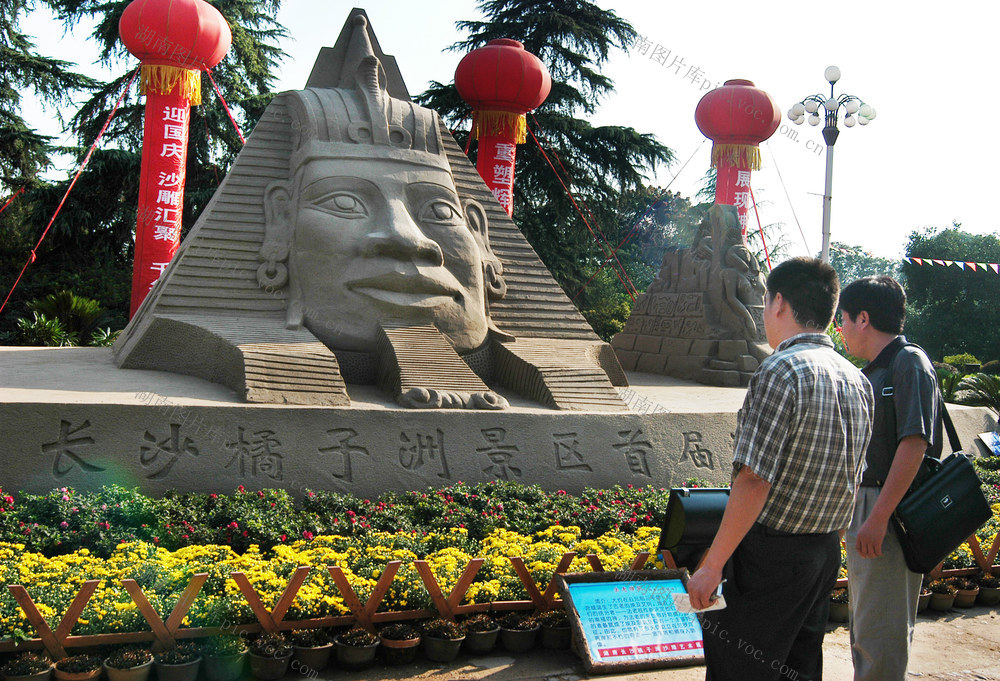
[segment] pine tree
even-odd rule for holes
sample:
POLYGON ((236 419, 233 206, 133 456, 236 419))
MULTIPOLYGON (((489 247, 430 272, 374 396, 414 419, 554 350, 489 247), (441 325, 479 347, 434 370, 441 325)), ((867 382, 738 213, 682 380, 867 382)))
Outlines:
MULTIPOLYGON (((464 54, 496 38, 514 38, 544 62, 552 77, 552 89, 547 101, 528 117, 529 127, 538 137, 598 236, 592 235, 542 153, 531 139, 518 148, 514 197, 514 219, 557 280, 583 311, 609 308, 600 300, 604 287, 591 284, 577 296, 617 244, 609 235, 606 243, 600 235, 604 230, 616 231, 620 195, 626 191, 643 192, 645 172, 673 159, 673 153, 652 136, 622 126, 594 126, 579 116, 595 113, 601 100, 613 90, 613 82, 600 71, 614 50, 627 48, 637 35, 631 24, 617 15, 584 0, 480 0, 478 7, 485 21, 459 21, 458 28, 469 32, 469 37, 448 48, 464 54)), ((464 148, 468 133, 460 128, 472 113, 452 84, 435 83, 415 99, 442 114, 464 148)), ((606 277, 622 296, 626 288, 610 270, 606 277)), ((594 318, 591 323, 604 328, 607 324, 594 318)), ((475 143, 470 152, 475 161, 475 143)), ((603 270, 595 281, 605 277, 603 270)))
MULTIPOLYGON (((48 234, 30 279, 19 286, 18 299, 23 301, 64 287, 96 298, 115 315, 116 328, 121 328, 127 319, 138 196, 144 109, 136 81, 128 91, 85 170, 48 234)), ((274 20, 282 0, 213 0, 212 4, 222 13, 231 26, 233 40, 229 55, 211 72, 244 134, 248 135, 271 99, 277 62, 285 55, 276 45, 286 31, 274 20)), ((138 64, 126 50, 118 35, 118 21, 131 0, 44 0, 70 29, 87 17, 98 20, 91 37, 99 47, 101 63, 118 74, 108 82, 92 84, 92 95, 68 122, 77 137, 80 146, 72 151, 79 162, 93 143, 138 64)), ((218 97, 207 74, 202 73, 202 106, 192 106, 183 217, 185 231, 194 224, 243 146, 218 97)), ((32 190, 23 219, 40 233, 71 181, 67 179, 32 190)))
POLYGON ((91 79, 72 71, 73 64, 38 54, 31 37, 21 32, 19 28, 20 20, 35 8, 34 0, 0 0, 0 99, 3 103, 0 113, 0 205, 14 192, 33 183, 38 174, 50 165, 49 137, 38 133, 20 115, 23 94, 29 93, 49 105, 67 104, 75 92, 95 84, 91 79))

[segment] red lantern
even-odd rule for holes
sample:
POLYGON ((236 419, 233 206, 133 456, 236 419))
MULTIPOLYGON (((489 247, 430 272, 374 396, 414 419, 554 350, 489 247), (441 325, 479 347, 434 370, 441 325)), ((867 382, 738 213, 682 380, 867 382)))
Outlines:
POLYGON ((550 75, 541 60, 524 49, 522 43, 509 39, 496 39, 464 56, 457 68, 454 80, 460 95, 473 109, 472 137, 479 139, 477 169, 498 200, 508 213, 512 214, 512 193, 516 145, 526 141, 526 112, 538 107, 548 95, 551 87, 550 75))
POLYGON ((750 200, 750 171, 760 169, 759 143, 769 138, 780 125, 781 115, 777 105, 766 92, 756 88, 750 80, 734 79, 725 82, 724 86, 711 91, 703 97, 696 108, 695 117, 699 130, 713 142, 712 166, 717 168, 716 204, 736 205, 742 231, 745 238, 750 200))
POLYGON ((201 104, 200 71, 214 67, 228 52, 232 39, 229 25, 221 14, 204 0, 134 0, 126 8, 119 22, 119 34, 129 51, 141 60, 140 93, 146 96, 146 106, 130 316, 133 316, 178 249, 180 241, 190 104, 201 104))

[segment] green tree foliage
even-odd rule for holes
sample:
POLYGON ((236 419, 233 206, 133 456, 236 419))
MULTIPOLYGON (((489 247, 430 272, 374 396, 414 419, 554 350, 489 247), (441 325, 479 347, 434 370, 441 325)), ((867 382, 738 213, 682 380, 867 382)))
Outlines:
POLYGON ((0 101, 4 102, 0 110, 0 205, 12 193, 21 187, 30 186, 40 172, 50 165, 49 137, 40 134, 25 121, 20 112, 23 95, 34 96, 46 104, 55 106, 69 103, 74 93, 80 89, 92 86, 95 81, 72 71, 73 63, 38 54, 32 38, 19 30, 20 19, 35 8, 35 0, 0 0, 0 101))
MULTIPOLYGON (((1000 358, 1000 336, 995 332, 1000 326, 1000 278, 991 271, 973 271, 952 266, 944 267, 904 263, 902 269, 908 301, 906 330, 908 338, 920 344, 934 357, 939 358, 946 354, 970 353, 984 360, 1000 358)), ((1000 262, 1000 239, 996 234, 976 235, 962 231, 958 224, 946 229, 932 229, 911 233, 906 251, 908 257, 964 261, 1000 262)))
POLYGON ((830 250, 830 264, 837 271, 842 287, 863 277, 879 275, 888 275, 898 280, 901 278, 901 267, 899 261, 892 259, 875 256, 864 250, 861 246, 851 245, 839 242, 832 242, 830 250))
POLYGON ((964 377, 958 387, 957 399, 959 403, 974 406, 985 406, 991 409, 996 415, 1000 415, 1000 377, 983 373, 978 373, 964 377))
MULTIPOLYGON (((28 313, 23 301, 65 288, 89 293, 115 314, 112 325, 120 329, 127 320, 131 281, 133 238, 136 222, 144 112, 136 80, 126 93, 101 142, 59 214, 11 306, 11 313, 0 320, 0 333, 12 331, 13 320, 28 313)), ((248 136, 272 96, 275 68, 284 54, 276 45, 285 32, 275 19, 282 0, 213 0, 213 4, 229 22, 234 39, 229 53, 212 73, 244 134, 248 136)), ((79 164, 100 131, 138 64, 118 37, 118 21, 130 0, 44 0, 70 30, 82 20, 96 20, 91 38, 97 45, 102 63, 116 75, 104 83, 90 81, 92 95, 67 123, 81 145, 72 150, 79 164)), ((194 224, 243 146, 206 74, 202 74, 202 105, 192 107, 183 216, 185 230, 194 224)), ((3 272, 19 270, 72 180, 68 179, 40 186, 22 196, 17 216, 23 232, 17 243, 0 250, 3 272)), ((0 0, 0 9, 6 4, 24 6, 19 0, 0 0)), ((9 287, 14 279, 0 283, 9 287)))
MULTIPOLYGON (((651 168, 673 161, 673 153, 650 135, 621 126, 595 126, 577 116, 595 113, 602 98, 613 90, 613 82, 600 72, 613 50, 626 48, 637 37, 633 26, 613 12, 581 0, 480 0, 478 6, 485 20, 457 22, 470 36, 449 48, 464 54, 496 38, 515 38, 545 63, 552 77, 552 90, 546 102, 529 117, 529 128, 536 133, 549 161, 531 139, 518 149, 514 195, 514 219, 562 287, 572 298, 591 277, 595 279, 575 301, 581 310, 603 309, 617 319, 621 296, 631 300, 613 270, 606 275, 601 267, 617 244, 613 236, 634 214, 635 197, 621 197, 623 192, 645 193, 644 174, 651 168), (592 229, 588 228, 561 184, 559 176, 571 191, 592 229), (617 300, 604 300, 608 286, 620 292, 617 300), (624 206, 632 212, 619 213, 624 206)), ((464 148, 469 139, 463 123, 471 117, 471 109, 460 98, 454 85, 434 82, 416 101, 441 113, 464 148)), ((476 143, 471 144, 470 156, 475 161, 476 143)))

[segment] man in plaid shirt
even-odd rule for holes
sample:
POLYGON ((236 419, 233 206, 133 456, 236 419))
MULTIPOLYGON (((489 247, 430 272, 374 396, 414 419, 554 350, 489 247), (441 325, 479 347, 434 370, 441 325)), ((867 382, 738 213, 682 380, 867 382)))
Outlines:
POLYGON ((735 434, 733 486, 720 528, 702 563, 687 585, 693 607, 707 608, 713 593, 725 576, 724 596, 728 607, 702 615, 708 680, 822 679, 822 645, 831 592, 839 570, 841 532, 848 526, 870 434, 873 396, 869 382, 857 368, 837 353, 825 330, 833 319, 840 287, 835 270, 816 259, 800 258, 781 263, 768 277, 763 320, 769 345, 776 351, 762 363, 750 382, 735 434))

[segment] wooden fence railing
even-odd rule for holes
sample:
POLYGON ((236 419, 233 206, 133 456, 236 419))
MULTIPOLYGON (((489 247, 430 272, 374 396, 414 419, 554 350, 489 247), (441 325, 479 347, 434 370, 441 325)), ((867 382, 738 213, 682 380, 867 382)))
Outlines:
MULTIPOLYGON (((71 632, 101 580, 85 581, 53 632, 23 585, 7 586, 38 637, 16 643, 8 640, 0 642, 0 652, 44 648, 53 659, 65 658, 68 649, 101 645, 151 642, 154 652, 172 648, 177 640, 209 636, 225 632, 275 632, 296 629, 344 626, 358 624, 374 632, 375 624, 393 621, 440 617, 453 620, 460 615, 486 611, 533 610, 545 611, 562 606, 562 601, 557 599, 555 574, 564 574, 577 554, 565 552, 544 592, 539 589, 521 557, 509 557, 509 561, 528 594, 529 600, 461 604, 485 559, 472 558, 449 594, 445 596, 427 561, 413 562, 433 604, 433 609, 377 612, 401 565, 402 561, 391 561, 386 565, 367 601, 363 605, 340 566, 327 566, 328 570, 351 614, 288 621, 284 618, 313 567, 300 565, 292 574, 282 594, 270 611, 243 572, 234 572, 230 575, 258 622, 228 627, 180 627, 208 577, 207 573, 195 573, 164 623, 135 579, 124 579, 121 583, 150 627, 150 631, 72 636, 71 632)), ((633 561, 629 569, 640 570, 646 563, 650 553, 640 552, 633 561)), ((586 558, 594 572, 603 572, 604 568, 598 556, 590 553, 586 558)))
MULTIPOLYGON (((566 573, 577 553, 565 552, 544 592, 539 589, 521 557, 509 557, 509 561, 528 595, 528 600, 461 604, 484 561, 483 557, 470 560, 449 595, 445 596, 427 561, 417 560, 414 565, 432 601, 433 609, 377 612, 403 562, 394 560, 387 564, 367 601, 363 605, 340 566, 327 566, 328 571, 351 614, 289 621, 284 619, 311 570, 311 566, 299 566, 292 574, 281 596, 269 611, 244 573, 234 571, 231 576, 258 622, 230 627, 180 627, 208 577, 207 573, 194 574, 165 622, 152 606, 142 589, 134 579, 121 580, 123 586, 150 627, 150 631, 72 636, 72 631, 101 580, 89 580, 84 583, 53 632, 23 585, 11 585, 7 587, 37 634, 37 638, 16 642, 8 640, 0 641, 0 652, 44 648, 53 659, 65 658, 68 649, 100 645, 151 642, 154 651, 171 649, 179 639, 199 638, 225 632, 274 632, 297 629, 359 625, 373 631, 376 624, 394 621, 438 617, 454 620, 456 616, 485 611, 533 610, 544 611, 563 606, 557 597, 555 575, 566 573)), ((1000 573, 1000 565, 994 564, 1000 551, 1000 534, 986 553, 974 535, 968 541, 978 567, 943 571, 943 563, 930 573, 931 577, 974 574, 980 570, 1000 573)), ((633 561, 629 570, 641 570, 649 557, 649 552, 640 552, 633 561)), ((586 558, 593 572, 604 572, 599 556, 590 553, 586 558)), ((665 567, 676 567, 670 553, 663 553, 665 567)), ((840 579, 837 586, 845 586, 848 579, 840 579)))

